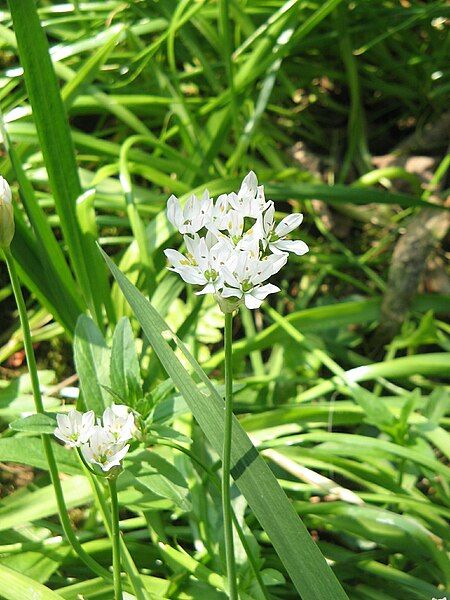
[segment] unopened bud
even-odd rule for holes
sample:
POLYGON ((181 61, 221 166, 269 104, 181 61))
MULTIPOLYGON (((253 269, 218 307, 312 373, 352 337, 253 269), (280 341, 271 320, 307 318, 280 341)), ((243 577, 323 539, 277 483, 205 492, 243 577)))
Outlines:
POLYGON ((15 227, 12 200, 12 195, 10 187, 8 183, 4 178, 0 176, 0 248, 9 248, 14 235, 15 227))

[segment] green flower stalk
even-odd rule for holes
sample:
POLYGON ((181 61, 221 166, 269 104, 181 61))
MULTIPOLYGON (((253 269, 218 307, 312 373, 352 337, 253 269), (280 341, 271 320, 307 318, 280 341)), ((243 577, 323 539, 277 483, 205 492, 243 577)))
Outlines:
POLYGON ((119 526, 119 510, 117 492, 116 481, 117 477, 112 475, 111 477, 108 477, 108 481, 110 493, 111 507, 112 542, 113 562, 114 595, 114 600, 122 600, 121 569, 120 531, 119 526))
POLYGON ((230 599, 237 599, 238 595, 236 571, 234 556, 233 527, 230 487, 231 456, 232 436, 233 405, 232 390, 233 385, 232 364, 232 331, 233 317, 231 312, 226 312, 225 317, 224 342, 225 358, 225 421, 223 447, 223 468, 221 494, 222 492, 222 508, 224 519, 224 535, 225 543, 229 593, 230 599))

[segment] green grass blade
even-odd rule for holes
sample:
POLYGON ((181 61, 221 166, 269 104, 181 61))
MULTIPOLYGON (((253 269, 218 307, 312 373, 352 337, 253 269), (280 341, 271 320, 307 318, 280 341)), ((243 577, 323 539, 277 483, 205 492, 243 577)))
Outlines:
POLYGON ((397 204, 403 207, 413 207, 422 206, 433 207, 437 209, 443 208, 441 206, 424 201, 419 198, 403 193, 386 192, 374 189, 351 187, 338 184, 331 186, 320 184, 290 183, 282 184, 269 184, 265 186, 267 197, 277 200, 295 199, 300 200, 305 199, 318 198, 326 202, 339 204, 340 203, 353 203, 357 205, 362 205, 371 203, 388 204, 397 204))
POLYGON ((72 105, 76 98, 94 79, 101 67, 105 62, 115 46, 122 32, 122 26, 119 26, 116 33, 112 35, 110 39, 101 47, 79 68, 74 77, 69 80, 65 85, 61 94, 63 101, 67 110, 72 105))
POLYGON ((9 3, 15 31, 19 53, 38 135, 57 209, 72 265, 84 295, 94 314, 101 316, 100 302, 95 292, 95 282, 90 282, 88 263, 83 245, 83 241, 76 217, 75 204, 82 192, 79 179, 72 140, 60 93, 48 50, 48 45, 38 17, 34 0, 9 3))
POLYGON ((62 600, 62 596, 58 594, 42 584, 4 565, 0 564, 0 596, 6 600, 23 600, 26 598, 32 598, 36 600, 62 600))

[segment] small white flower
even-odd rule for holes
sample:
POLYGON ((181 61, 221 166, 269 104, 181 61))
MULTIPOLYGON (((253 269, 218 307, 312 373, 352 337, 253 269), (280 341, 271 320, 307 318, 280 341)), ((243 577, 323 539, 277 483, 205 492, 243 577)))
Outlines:
POLYGON ((227 213, 229 209, 228 196, 227 194, 221 194, 213 204, 209 215, 209 219, 206 219, 205 226, 213 231, 220 231, 226 229, 227 217, 227 213))
POLYGON ((263 215, 259 217, 257 227, 262 238, 274 254, 280 254, 284 252, 292 252, 298 255, 302 255, 308 252, 309 249, 306 243, 300 240, 290 240, 286 239, 287 235, 299 226, 303 220, 303 215, 299 213, 294 213, 287 216, 276 226, 274 219, 275 208, 273 202, 270 202, 268 207, 263 215))
POLYGON ((93 430, 95 423, 95 415, 93 411, 82 413, 72 408, 67 414, 57 414, 56 418, 58 426, 54 431, 54 435, 59 439, 64 442, 70 447, 78 447, 87 442, 93 430))
POLYGON ((116 443, 113 435, 106 429, 96 424, 93 429, 88 442, 81 447, 81 451, 86 461, 91 464, 96 464, 100 466, 104 472, 108 471, 115 466, 120 466, 121 462, 125 456, 129 448, 129 444, 116 443))
POLYGON ((221 293, 224 298, 236 297, 244 300, 245 305, 250 309, 258 308, 266 297, 270 294, 279 291, 279 288, 271 284, 262 285, 270 276, 278 272, 287 262, 288 254, 272 255, 261 260, 255 257, 253 252, 251 250, 240 252, 235 269, 232 271, 225 267, 224 272, 225 284, 221 293))
POLYGON ((130 440, 133 436, 135 428, 135 423, 133 414, 129 410, 128 406, 124 405, 119 405, 113 404, 112 406, 105 409, 102 419, 104 429, 110 433, 113 436, 115 443, 121 443, 130 440))
POLYGON ((244 218, 241 212, 237 210, 230 210, 227 215, 225 226, 233 243, 236 244, 239 242, 242 237, 244 228, 244 218))
POLYGON ((214 237, 201 238, 195 234, 193 239, 188 236, 184 237, 188 255, 184 256, 179 252, 172 250, 165 250, 166 255, 172 263, 171 270, 176 272, 188 283, 205 286, 198 294, 215 293, 220 290, 223 284, 223 267, 227 264, 234 264, 235 260, 232 250, 232 246, 224 240, 215 241, 214 237), (210 248, 208 242, 213 244, 210 248))
POLYGON ((258 182, 255 174, 252 170, 244 179, 238 194, 232 193, 228 195, 228 201, 232 208, 242 215, 242 217, 251 217, 256 219, 267 206, 268 204, 265 199, 263 186, 257 186, 258 182))
POLYGON ((177 198, 173 195, 169 198, 167 206, 167 216, 170 222, 183 234, 192 234, 196 233, 205 226, 206 221, 209 220, 212 207, 212 200, 207 189, 200 200, 195 195, 191 195, 186 202, 183 209, 177 198))
POLYGON ((201 285, 205 283, 202 273, 194 256, 191 254, 184 255, 178 251, 171 249, 167 249, 163 251, 172 265, 169 269, 179 274, 182 278, 182 279, 188 283, 196 285, 201 285))
POLYGON ((259 233, 259 229, 252 226, 246 231, 244 231, 245 220, 242 214, 237 210, 231 209, 226 214, 221 225, 224 231, 221 231, 211 223, 208 226, 207 240, 209 235, 216 239, 226 243, 231 248, 235 247, 238 250, 245 250, 252 246, 257 238, 257 234, 259 233))

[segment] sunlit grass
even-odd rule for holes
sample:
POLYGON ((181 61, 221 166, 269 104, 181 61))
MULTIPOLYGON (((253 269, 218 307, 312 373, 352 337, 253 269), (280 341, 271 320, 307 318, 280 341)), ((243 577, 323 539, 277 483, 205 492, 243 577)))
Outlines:
MULTIPOLYGON (((388 347, 378 347, 375 336, 393 245, 411 217, 428 205, 432 191, 403 167, 374 168, 371 156, 391 154, 403 138, 442 118, 448 91, 446 5, 442 2, 245 1, 84 2, 68 4, 13 0, 0 14, 0 100, 3 147, 0 172, 11 183, 16 204, 16 234, 11 248, 23 286, 39 365, 44 408, 51 415, 70 406, 78 385, 72 378, 56 387, 52 368, 73 376, 74 363, 54 364, 54 339, 71 349, 78 321, 75 351, 80 388, 86 405, 110 401, 106 376, 115 327, 125 315, 131 320, 146 401, 155 408, 152 435, 166 440, 144 456, 145 473, 134 463, 119 495, 122 536, 130 553, 124 568, 130 574, 127 591, 143 598, 223 598, 226 590, 218 484, 223 384, 222 317, 211 299, 200 300, 167 268, 163 250, 183 243, 165 218, 166 200, 172 192, 182 199, 206 187, 213 197, 236 188, 243 175, 253 168, 276 205, 278 219, 297 210, 304 213, 302 236, 311 248, 307 261, 294 258, 277 281, 282 293, 253 314, 242 312, 234 321, 234 400, 241 427, 235 425, 235 460, 250 456, 234 490, 234 508, 242 531, 236 549, 242 598, 298 598, 337 598, 331 580, 299 518, 303 521, 351 600, 444 597, 450 576, 448 555, 449 361, 448 296, 424 291, 413 299, 407 322, 388 347), (95 241, 158 312, 145 312, 136 290, 110 265, 119 284, 112 279, 95 241), (332 208, 337 226, 322 218, 316 200, 332 208), (161 338, 163 318, 182 341, 161 338), (88 311, 95 323, 80 325, 79 315, 88 311), (327 582, 319 593, 313 579, 327 582), (212 378, 210 385, 197 364, 212 378)), ((44 598, 112 598, 112 586, 72 553, 55 516, 57 510, 38 431, 20 420, 34 411, 29 378, 12 367, 24 344, 11 291, 2 265, 0 356, 6 378, 0 382, 0 460, 34 467, 33 483, 15 491, 3 486, 0 507, 0 596, 23 600, 23 589, 33 589, 44 598)), ((111 563, 107 503, 63 448, 53 444, 72 524, 84 551, 99 565, 101 576, 111 563)), ((435 156, 434 183, 445 185, 447 142, 438 138, 435 146, 417 151, 435 156)), ((445 243, 439 251, 441 262, 449 259, 445 243)))

